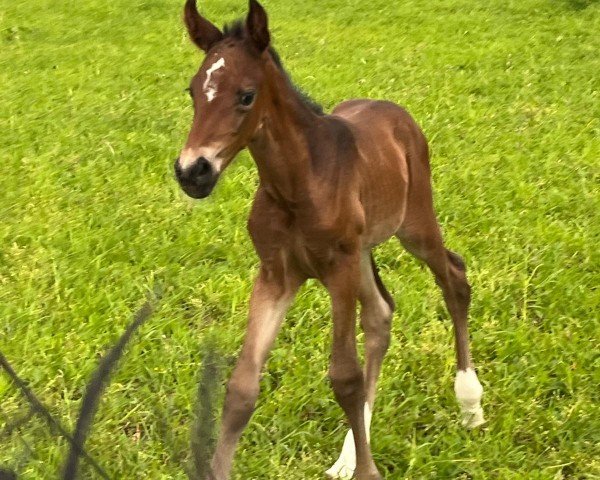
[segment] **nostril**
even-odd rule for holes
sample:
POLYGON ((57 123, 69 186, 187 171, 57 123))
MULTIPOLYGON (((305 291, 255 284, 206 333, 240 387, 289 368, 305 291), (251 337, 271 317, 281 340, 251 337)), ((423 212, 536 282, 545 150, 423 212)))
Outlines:
POLYGON ((213 178, 213 171, 211 163, 204 157, 198 157, 194 164, 188 167, 182 166, 179 159, 175 160, 174 165, 175 176, 178 181, 183 184, 196 184, 205 183, 213 178))
POLYGON ((199 157, 196 164, 196 172, 198 176, 205 176, 211 173, 211 166, 209 162, 206 158, 202 157, 199 157))

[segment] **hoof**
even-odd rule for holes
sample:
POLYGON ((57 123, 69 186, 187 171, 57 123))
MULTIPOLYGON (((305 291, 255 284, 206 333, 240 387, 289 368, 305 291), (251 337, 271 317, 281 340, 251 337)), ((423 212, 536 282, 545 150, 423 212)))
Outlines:
POLYGON ((467 369, 458 371, 455 380, 455 391, 461 410, 461 424, 466 428, 471 429, 481 425, 485 422, 481 405, 481 401, 483 390, 475 372, 471 367, 467 369))
POLYGON ((347 465, 343 464, 337 461, 332 467, 325 472, 327 478, 332 479, 348 480, 352 479, 354 473, 354 469, 347 465))
POLYGON ((349 430, 346 435, 340 456, 333 466, 325 472, 327 477, 333 479, 348 480, 352 478, 356 467, 356 459, 354 442, 352 432, 352 430, 349 430))
POLYGON ((356 480, 383 480, 383 478, 381 474, 375 468, 375 470, 368 473, 362 474, 361 474, 357 472, 355 476, 356 480))
POLYGON ((483 414, 483 410, 480 404, 478 402, 475 406, 468 408, 463 408, 461 411, 461 425, 468 429, 473 429, 485 423, 486 421, 483 414))
MULTIPOLYGON (((325 472, 326 476, 331 479, 347 480, 352 479, 356 468, 356 457, 355 448, 352 430, 348 430, 344 440, 342 450, 338 459, 331 468, 325 472)), ((366 431, 368 437, 367 441, 370 442, 370 426, 372 414, 367 402, 364 406, 364 415, 366 431)), ((357 473, 356 478, 373 479, 380 479, 382 476, 368 476, 359 477, 357 473)), ((376 474, 379 475, 376 469, 373 465, 376 474)))

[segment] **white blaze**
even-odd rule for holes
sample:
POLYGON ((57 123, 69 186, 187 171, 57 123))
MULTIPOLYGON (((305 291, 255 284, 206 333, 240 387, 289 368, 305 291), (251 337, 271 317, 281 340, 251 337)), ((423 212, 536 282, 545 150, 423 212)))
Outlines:
POLYGON ((217 90, 213 82, 211 82, 211 77, 214 72, 220 68, 224 67, 225 63, 224 59, 220 58, 209 67, 206 72, 206 78, 203 84, 203 89, 208 101, 211 102, 215 97, 217 93, 217 90))

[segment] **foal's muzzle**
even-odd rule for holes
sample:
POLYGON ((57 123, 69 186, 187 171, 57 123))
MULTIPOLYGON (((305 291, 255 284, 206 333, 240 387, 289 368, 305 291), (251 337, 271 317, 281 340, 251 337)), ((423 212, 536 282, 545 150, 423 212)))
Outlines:
POLYGON ((218 179, 218 173, 215 172, 210 162, 205 157, 199 157, 192 165, 182 170, 179 162, 179 158, 176 159, 174 165, 175 175, 181 187, 187 195, 195 199, 204 198, 210 194, 214 187, 218 179))

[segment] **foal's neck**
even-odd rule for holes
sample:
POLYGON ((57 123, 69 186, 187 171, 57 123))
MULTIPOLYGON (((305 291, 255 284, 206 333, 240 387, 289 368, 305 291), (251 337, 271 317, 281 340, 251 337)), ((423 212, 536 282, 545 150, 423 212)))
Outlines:
POLYGON ((258 131, 250 144, 249 149, 257 165, 261 184, 274 199, 285 206, 293 208, 310 201, 309 183, 313 175, 311 156, 311 138, 323 126, 324 117, 312 111, 294 88, 286 74, 272 63, 268 67, 268 78, 266 87, 268 100, 258 131))

